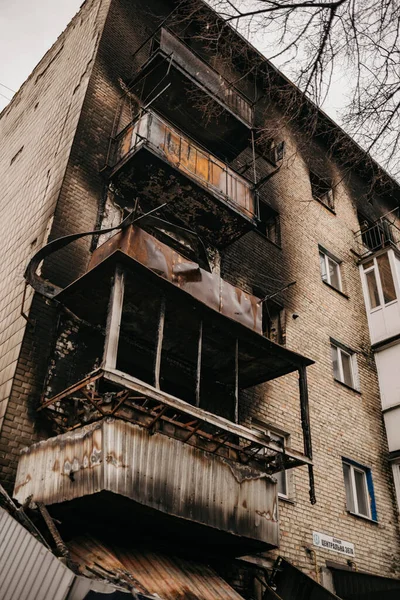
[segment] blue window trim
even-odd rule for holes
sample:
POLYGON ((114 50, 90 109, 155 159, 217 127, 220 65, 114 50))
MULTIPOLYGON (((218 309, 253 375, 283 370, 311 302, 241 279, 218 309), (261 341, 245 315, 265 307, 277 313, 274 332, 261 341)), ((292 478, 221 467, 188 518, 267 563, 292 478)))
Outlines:
POLYGON ((364 471, 366 475, 367 485, 369 495, 371 512, 371 520, 378 522, 377 513, 376 502, 372 478, 372 472, 370 468, 355 461, 346 457, 342 457, 342 462, 346 462, 364 471))

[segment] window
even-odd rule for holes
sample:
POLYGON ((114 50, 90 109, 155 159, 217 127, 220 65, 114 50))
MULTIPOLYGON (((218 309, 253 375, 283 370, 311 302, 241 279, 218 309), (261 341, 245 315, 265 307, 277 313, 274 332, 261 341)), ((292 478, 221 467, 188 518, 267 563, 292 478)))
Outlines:
POLYGON ((393 464, 392 462, 392 467, 394 480, 397 499, 398 509, 400 512, 400 462, 394 462, 393 464))
POLYGON ((263 302, 262 307, 263 334, 272 341, 281 345, 285 345, 286 330, 285 324, 286 318, 284 307, 272 299, 263 302))
POLYGON ((396 300, 397 296, 390 263, 388 254, 384 253, 374 258, 363 264, 367 294, 370 310, 380 307, 396 300))
MULTIPOLYGON (((257 423, 253 423, 252 428, 266 435, 270 436, 271 440, 283 448, 288 445, 289 436, 286 434, 278 433, 270 428, 267 424, 257 423)), ((277 481, 278 497, 288 499, 292 495, 290 492, 290 470, 283 470, 273 474, 277 481)), ((269 455, 269 450, 265 447, 262 451, 265 455, 269 455)))
POLYGON ((334 209, 334 204, 333 191, 331 183, 323 179, 318 175, 310 171, 310 179, 312 194, 313 198, 314 198, 332 210, 334 209))
POLYGON ((279 217, 278 213, 271 208, 264 202, 260 199, 259 206, 259 221, 257 227, 258 231, 266 237, 275 244, 280 245, 280 228, 279 217))
POLYGON ((283 141, 278 142, 273 139, 267 137, 264 131, 255 131, 255 141, 256 149, 259 154, 265 158, 274 165, 283 160, 285 151, 285 142, 283 141))
POLYGON ((359 516, 362 516, 373 520, 377 520, 375 501, 373 490, 372 481, 371 470, 348 459, 343 459, 342 461, 346 498, 346 502, 348 511, 359 516))
POLYGON ((342 291, 342 284, 340 268, 340 261, 332 256, 332 255, 322 248, 320 246, 319 250, 320 264, 321 274, 322 280, 331 286, 340 291, 342 291))
POLYGON ((333 368, 334 378, 339 381, 352 388, 358 390, 359 387, 356 356, 354 352, 331 340, 331 351, 333 368))

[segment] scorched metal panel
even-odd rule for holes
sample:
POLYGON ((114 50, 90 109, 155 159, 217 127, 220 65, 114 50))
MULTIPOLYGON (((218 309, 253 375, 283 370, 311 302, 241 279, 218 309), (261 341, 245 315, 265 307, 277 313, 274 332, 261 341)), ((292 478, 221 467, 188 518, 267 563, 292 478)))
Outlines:
POLYGON ((90 495, 103 490, 127 497, 138 503, 170 515, 186 519, 239 536, 277 546, 279 533, 276 483, 273 478, 252 468, 229 461, 220 456, 202 450, 156 432, 152 436, 148 429, 117 420, 106 419, 77 430, 41 442, 23 450, 18 469, 15 491, 15 496, 21 503, 32 493, 33 499, 52 504, 90 495))

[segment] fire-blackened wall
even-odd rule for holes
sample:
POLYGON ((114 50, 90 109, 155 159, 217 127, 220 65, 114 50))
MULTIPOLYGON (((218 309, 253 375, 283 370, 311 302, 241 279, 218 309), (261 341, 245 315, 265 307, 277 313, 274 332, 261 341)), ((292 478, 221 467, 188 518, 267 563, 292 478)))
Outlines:
MULTIPOLYGON (((20 447, 35 440, 38 434, 33 416, 46 369, 47 346, 52 338, 53 312, 40 298, 35 300, 30 310, 32 294, 29 288, 22 308, 24 285, 23 273, 29 259, 45 241, 52 227, 54 213, 62 186, 84 100, 109 2, 105 0, 88 0, 44 57, 0 116, 2 151, 0 155, 0 168, 2 183, 1 218, 2 291, 0 303, 0 460, 3 481, 11 487, 20 447), (21 312, 30 313, 31 321, 28 325, 21 312)), ((75 230, 81 227, 84 202, 80 190, 75 191, 75 202, 69 197, 71 219, 75 217, 75 230)), ((55 229, 60 228, 56 220, 55 229)))
MULTIPOLYGON (((288 347, 317 361, 309 371, 311 421, 314 452, 317 505, 309 506, 307 470, 300 468, 294 475, 289 501, 280 500, 281 542, 280 553, 315 576, 314 566, 304 548, 312 545, 312 531, 317 531, 345 539, 355 544, 356 562, 359 569, 391 576, 398 573, 399 538, 391 477, 386 459, 387 444, 381 419, 379 393, 375 367, 369 347, 368 330, 358 270, 353 253, 353 232, 359 228, 356 205, 363 201, 346 182, 345 173, 326 155, 330 178, 334 179, 334 212, 312 198, 309 171, 325 148, 317 146, 304 150, 309 141, 305 136, 302 144, 289 125, 282 132, 286 145, 286 155, 281 167, 260 190, 264 198, 280 215, 281 245, 274 244, 257 232, 250 233, 224 250, 221 256, 221 273, 226 280, 250 292, 272 294, 296 282, 276 297, 286 307, 286 339, 288 347), (377 504, 378 524, 347 513, 342 468, 342 457, 350 458, 371 468, 377 504), (360 392, 347 388, 333 379, 330 345, 331 336, 356 351, 360 376, 360 392), (344 285, 344 294, 332 289, 321 280, 318 243, 340 259, 344 285)), ((41 154, 32 150, 29 156, 41 156, 40 168, 43 172, 41 183, 21 191, 19 237, 24 240, 24 252, 16 251, 9 270, 19 263, 19 284, 10 283, 6 302, 18 314, 20 302, 12 299, 22 291, 22 271, 31 253, 32 222, 21 217, 29 211, 22 201, 37 189, 37 213, 41 219, 35 246, 40 243, 48 216, 54 213, 54 202, 58 199, 51 233, 52 237, 90 229, 101 224, 107 189, 107 153, 122 107, 131 106, 123 90, 131 76, 147 57, 150 47, 146 42, 170 8, 164 3, 152 3, 153 15, 144 1, 113 0, 102 28, 109 2, 86 3, 80 14, 67 31, 62 51, 62 37, 51 52, 52 64, 46 69, 39 66, 34 73, 43 73, 37 82, 32 78, 1 119, 0 123, 19 118, 18 104, 23 102, 25 90, 41 90, 35 103, 27 97, 23 118, 34 115, 39 109, 54 105, 55 89, 62 89, 53 128, 54 145, 41 154), (81 68, 77 72, 61 62, 67 48, 81 68), (77 59, 75 36, 82 42, 81 64, 77 59), (92 56, 98 31, 102 34, 97 54, 92 56), (51 195, 53 166, 59 177, 51 195), (58 63, 57 74, 44 85, 58 63), (69 113, 67 99, 73 99, 69 113)), ((29 315, 35 325, 27 329, 8 407, 5 413, 0 449, 4 478, 11 486, 19 449, 34 439, 37 420, 34 410, 47 369, 56 321, 56 310, 36 298, 29 315)), ((290 433, 293 447, 300 450, 302 442, 297 377, 293 375, 242 394, 240 419, 249 426, 257 419, 290 433)), ((90 254, 90 241, 84 241, 48 260, 43 271, 47 278, 64 286, 85 270, 90 254)), ((24 135, 23 122, 18 126, 13 122, 14 148, 5 167, 14 190, 21 190, 25 171, 29 146, 20 141, 24 135)), ((19 333, 16 354, 4 378, 3 389, 8 397, 24 328, 19 333)), ((346 558, 317 549, 317 564, 321 567, 329 558, 345 564, 346 558)), ((274 169, 259 159, 258 178, 274 169)), ((267 110, 259 103, 259 118, 264 118, 267 110)))

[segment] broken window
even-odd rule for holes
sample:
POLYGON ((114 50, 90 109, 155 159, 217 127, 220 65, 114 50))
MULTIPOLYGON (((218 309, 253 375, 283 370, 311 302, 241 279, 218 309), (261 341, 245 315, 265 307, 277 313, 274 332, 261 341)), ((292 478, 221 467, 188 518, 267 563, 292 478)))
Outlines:
POLYGON ((263 302, 263 334, 272 341, 281 345, 285 344, 285 338, 286 334, 285 327, 285 311, 281 304, 280 304, 272 299, 263 302))
MULTIPOLYGON (((289 435, 285 433, 279 432, 267 424, 263 424, 260 420, 252 423, 252 428, 266 435, 283 449, 289 446, 289 435)), ((277 481, 278 497, 285 499, 287 499, 293 495, 292 493, 291 476, 292 474, 290 470, 283 470, 273 474, 277 481)), ((262 451, 264 455, 268 455, 269 450, 265 448, 262 451)))
POLYGON ((323 204, 327 207, 332 210, 334 209, 334 202, 332 184, 315 173, 310 172, 310 177, 311 189, 313 198, 317 200, 323 204))
POLYGON ((275 165, 283 160, 285 151, 285 142, 281 141, 277 142, 276 140, 266 137, 265 132, 260 131, 255 133, 255 144, 257 152, 271 163, 275 165))
POLYGON ((271 241, 276 244, 281 245, 279 214, 275 211, 264 202, 261 199, 259 202, 259 220, 257 226, 258 231, 261 233, 271 241))

